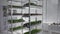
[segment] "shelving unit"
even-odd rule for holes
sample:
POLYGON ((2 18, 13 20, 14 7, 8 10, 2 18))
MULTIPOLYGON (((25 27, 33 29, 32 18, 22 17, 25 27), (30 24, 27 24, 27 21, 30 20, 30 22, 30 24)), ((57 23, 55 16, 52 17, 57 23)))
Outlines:
MULTIPOLYGON (((30 1, 24 3, 22 0, 20 2, 16 2, 16 1, 8 1, 8 6, 7 7, 8 7, 6 10, 7 10, 7 14, 9 14, 6 16, 8 19, 7 19, 8 24, 7 25, 8 25, 8 29, 7 30, 9 34, 26 34, 26 33, 28 34, 31 33, 31 34, 35 34, 35 33, 37 34, 39 32, 42 31, 37 27, 39 25, 42 23, 42 16, 43 14, 42 14, 42 5, 37 4, 37 2, 39 2, 38 0, 37 1, 34 0, 35 1, 30 3, 30 1), (40 18, 41 15, 41 19, 38 19, 38 17, 40 18), (20 5, 16 5, 20 3, 20 5), (34 2, 36 2, 35 4, 34 2), (39 11, 37 12, 37 10, 39 11), (41 11, 41 13, 39 13, 41 11), (33 27, 30 27, 33 26, 33 27), (29 33, 26 32, 29 32, 29 33), (16 4, 16 3, 18 3, 16 4), (37 25, 37 24, 39 24, 37 25), (33 28, 31 29, 31 28, 33 28), (34 32, 36 32, 34 33, 34 32), (41 9, 41 10, 40 9, 41 9), (35 26, 34 26, 35 25, 35 26), (37 25, 37 26, 36 25, 37 25)), ((17 0, 18 1, 18 0, 17 0)))
POLYGON ((60 34, 60 0, 0 0, 0 34, 40 34, 41 32, 42 34, 60 34), (44 5, 41 5, 44 4, 44 5), (41 28, 41 27, 43 27, 41 28), (41 27, 40 26, 41 26, 41 27), (37 32, 38 31, 38 32, 37 32))

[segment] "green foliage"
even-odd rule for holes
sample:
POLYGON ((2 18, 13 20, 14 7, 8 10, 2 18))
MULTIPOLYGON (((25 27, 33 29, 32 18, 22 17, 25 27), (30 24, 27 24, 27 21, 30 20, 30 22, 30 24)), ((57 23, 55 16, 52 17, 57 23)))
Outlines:
MULTIPOLYGON (((40 29, 35 29, 31 31, 31 34, 36 34, 42 30, 40 29)), ((27 33, 23 33, 25 34, 29 34, 29 32, 25 32, 27 33)))
MULTIPOLYGON (((23 6, 16 6, 12 5, 13 8, 23 8, 23 6)), ((11 5, 7 5, 10 7, 11 7, 11 5)))
MULTIPOLYGON (((41 6, 34 3, 30 3, 30 5, 37 6, 41 6)), ((29 3, 25 3, 27 4, 24 4, 24 7, 29 7, 29 3)))
POLYGON ((15 20, 8 20, 9 23, 15 23, 20 22, 24 22, 24 20, 22 19, 19 19, 15 20))
POLYGON ((41 23, 41 19, 40 21, 36 21, 30 22, 32 26, 33 25, 41 23))
MULTIPOLYGON (((10 31, 14 30, 12 31, 18 30, 24 28, 23 26, 19 26, 19 27, 10 28, 10 31)), ((33 25, 41 23, 41 19, 40 21, 35 21, 31 22, 31 25, 33 25)), ((36 29, 34 30, 30 31, 32 32, 36 32, 41 31, 36 29)), ((29 23, 28 22, 28 24, 29 24, 29 23)), ((28 33, 28 32, 27 31, 27 33, 28 33)), ((34 33, 32 33, 32 34, 33 34, 34 33)))
POLYGON ((28 23, 26 23, 22 26, 24 27, 26 27, 31 28, 29 27, 37 24, 40 24, 41 22, 41 20, 37 21, 35 21, 28 23), (31 25, 30 26, 30 24, 31 24, 31 25))
POLYGON ((17 26, 19 27, 10 28, 10 31, 13 31, 18 30, 24 28, 23 26, 17 26))
POLYGON ((41 23, 41 20, 37 21, 33 21, 29 23, 26 23, 24 24, 31 25, 29 24, 34 25, 41 23))

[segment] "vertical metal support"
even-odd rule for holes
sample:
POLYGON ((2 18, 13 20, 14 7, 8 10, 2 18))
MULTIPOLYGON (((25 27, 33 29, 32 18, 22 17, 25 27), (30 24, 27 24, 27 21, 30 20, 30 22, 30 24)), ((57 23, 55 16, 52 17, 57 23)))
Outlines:
MULTIPOLYGON (((7 29, 7 34, 8 34, 8 22, 7 22, 6 26, 7 25, 6 27, 7 29)), ((8 11, 8 4, 7 6, 7 13, 8 11)), ((6 18, 7 20, 9 19, 7 18, 6 18)), ((8 17, 8 12, 7 15, 8 17)))
MULTIPOLYGON (((42 31, 44 27, 43 24, 43 23, 44 19, 43 21, 44 16, 43 7, 44 9, 44 4, 45 0, 42 0, 42 31)), ((42 33, 43 34, 43 30, 42 33)))
POLYGON ((6 23, 7 21, 6 26, 7 30, 7 34, 10 34, 8 32, 9 28, 8 30, 9 26, 8 28, 8 14, 9 10, 8 12, 9 7, 8 4, 8 0, 7 1, 7 7, 6 5, 7 9, 7 13, 6 16, 7 14, 6 19, 7 19, 6 23))
POLYGON ((47 0, 46 1, 46 23, 47 21, 47 0))
POLYGON ((45 31, 43 29, 44 29, 44 24, 43 24, 44 22, 43 22, 44 21, 43 18, 44 18, 44 15, 46 19, 45 22, 47 22, 47 0, 42 0, 42 30, 44 31, 42 33, 45 31), (44 9, 45 9, 46 14, 44 13, 44 9), (46 5, 45 5, 46 4, 46 5), (45 7, 44 6, 45 6, 45 7), (46 9, 45 9, 46 8, 46 9), (45 14, 45 15, 44 14, 45 14))
MULTIPOLYGON (((40 0, 38 1, 42 1, 42 11, 41 9, 42 13, 42 21, 41 21, 43 24, 43 4, 44 6, 43 1, 45 0, 40 0)), ((43 25, 42 23, 42 27, 43 29, 43 25)))
MULTIPOLYGON (((12 15, 13 17, 12 12, 12 0, 11 1, 11 29, 13 25, 12 22, 13 22, 12 15)), ((13 30, 12 28, 11 34, 13 34, 13 30)))
MULTIPOLYGON (((23 34, 23 22, 21 23, 22 27, 22 34, 23 34)), ((21 13, 22 15, 22 11, 21 9, 21 13)), ((23 17, 20 18, 23 19, 23 17)))
MULTIPOLYGON (((36 9, 35 13, 37 14, 37 5, 36 8, 35 11, 36 9)), ((37 22, 37 17, 36 15, 35 21, 37 22)), ((36 27, 35 29, 37 29, 37 24, 36 27)), ((36 3, 37 4, 37 1, 35 1, 36 3)))
MULTIPOLYGON (((23 14, 22 11, 23 13, 23 8, 21 8, 21 12, 22 16, 23 14)), ((22 34, 24 34, 23 31, 23 26, 22 27, 22 34)), ((23 2, 22 1, 22 0, 21 1, 21 6, 23 2)), ((22 25, 23 25, 23 21, 21 24, 22 25)), ((23 17, 20 18, 23 19, 23 17)))
POLYGON ((59 15, 59 11, 58 13, 59 9, 59 4, 60 6, 59 1, 60 0, 58 0, 58 4, 57 13, 57 24, 59 20, 59 16, 58 18, 59 15))
MULTIPOLYGON (((29 1, 29 24, 31 27, 30 19, 30 0, 29 1)), ((31 34, 31 28, 30 26, 29 29, 29 34, 31 34)))
MULTIPOLYGON (((43 0, 42 1, 42 15, 43 13, 43 4, 44 6, 43 0)), ((42 24, 43 22, 43 14, 42 16, 42 24)))

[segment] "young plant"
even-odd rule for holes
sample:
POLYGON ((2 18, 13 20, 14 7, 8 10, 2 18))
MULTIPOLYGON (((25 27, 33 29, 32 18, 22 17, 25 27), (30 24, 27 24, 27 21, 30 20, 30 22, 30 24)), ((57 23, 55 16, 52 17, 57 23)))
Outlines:
POLYGON ((15 23, 20 22, 24 22, 24 20, 22 19, 19 19, 15 20, 8 20, 9 23, 15 23))
POLYGON ((18 30, 24 28, 23 26, 17 26, 19 27, 10 28, 10 31, 13 31, 18 30))
MULTIPOLYGON (((36 34, 42 30, 40 29, 35 29, 31 31, 31 34, 36 34)), ((25 32, 27 33, 23 33, 25 34, 29 34, 29 32, 25 32)))

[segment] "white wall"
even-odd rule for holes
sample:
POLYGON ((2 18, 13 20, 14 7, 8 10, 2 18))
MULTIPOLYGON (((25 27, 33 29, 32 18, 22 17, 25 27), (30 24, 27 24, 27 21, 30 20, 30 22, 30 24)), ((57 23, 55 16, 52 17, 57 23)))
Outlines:
POLYGON ((60 24, 60 0, 58 2, 58 21, 60 24))
MULTIPOLYGON (((43 18, 44 20, 43 21, 44 23, 53 23, 53 22, 57 22, 57 8, 58 8, 58 0, 47 0, 47 5, 45 4, 45 7, 44 7, 45 9, 44 9, 45 11, 44 11, 44 16, 43 16, 44 18, 43 18), (47 8, 47 11, 46 8, 47 8), (47 7, 46 6, 47 6, 47 7)), ((46 2, 46 1, 45 2, 46 2)))

